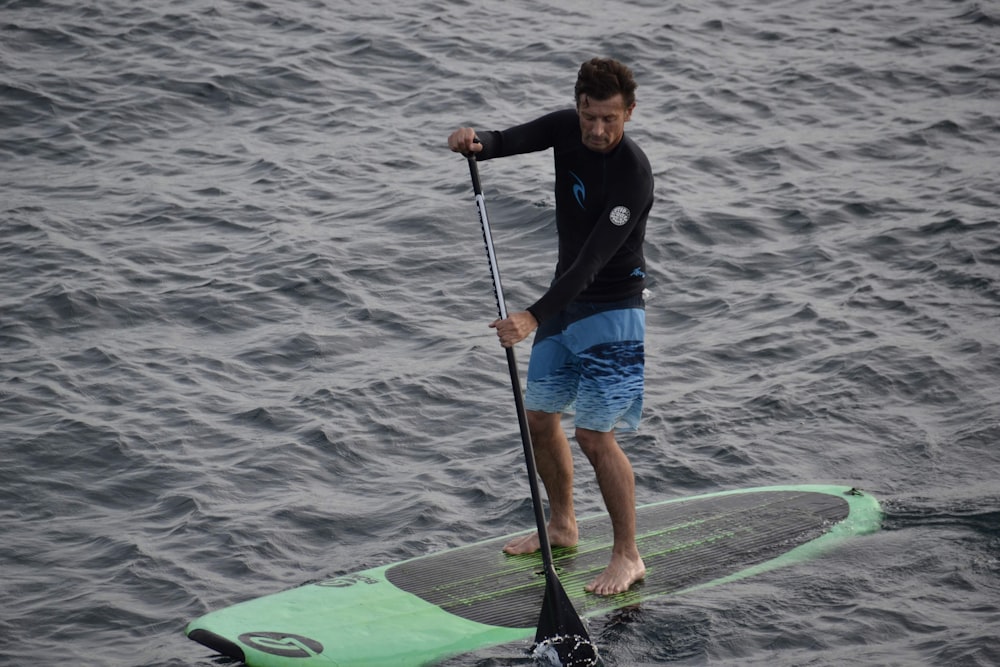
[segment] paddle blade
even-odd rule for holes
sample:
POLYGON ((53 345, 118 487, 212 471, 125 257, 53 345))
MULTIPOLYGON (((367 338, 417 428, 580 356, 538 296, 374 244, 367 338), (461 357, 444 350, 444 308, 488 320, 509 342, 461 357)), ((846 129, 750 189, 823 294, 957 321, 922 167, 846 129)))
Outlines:
POLYGON ((591 641, 587 629, 575 609, 553 569, 546 572, 546 589, 532 652, 535 657, 542 660, 555 667, 591 667, 598 664, 597 647, 591 641))

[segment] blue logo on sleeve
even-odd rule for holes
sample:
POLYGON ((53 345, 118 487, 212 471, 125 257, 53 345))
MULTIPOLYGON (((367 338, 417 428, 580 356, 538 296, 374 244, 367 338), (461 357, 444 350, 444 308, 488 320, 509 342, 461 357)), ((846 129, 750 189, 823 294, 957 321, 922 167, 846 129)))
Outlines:
POLYGON ((573 193, 576 200, 581 208, 585 209, 586 189, 584 184, 580 178, 574 172, 570 171, 570 174, 577 183, 573 186, 573 193))

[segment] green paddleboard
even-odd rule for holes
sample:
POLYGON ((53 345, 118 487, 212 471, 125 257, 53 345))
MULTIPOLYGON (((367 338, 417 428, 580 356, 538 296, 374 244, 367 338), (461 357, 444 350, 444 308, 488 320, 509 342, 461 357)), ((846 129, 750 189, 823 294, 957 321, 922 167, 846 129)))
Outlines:
MULTIPOLYGON (((399 667, 431 664, 454 655, 511 642, 529 643, 534 635, 545 587, 540 555, 508 556, 501 551, 507 536, 350 574, 247 601, 200 617, 187 626, 187 636, 218 652, 254 667, 312 667, 321 665, 399 667)), ((881 518, 879 504, 872 496, 848 487, 823 485, 765 487, 700 495, 640 506, 637 513, 639 547, 647 567, 646 578, 629 591, 609 598, 584 593, 584 586, 607 565, 611 546, 611 523, 605 514, 580 520, 580 544, 573 549, 555 548, 553 554, 560 581, 582 618, 599 616, 615 609, 749 576, 813 556, 845 537, 877 531, 881 518)))

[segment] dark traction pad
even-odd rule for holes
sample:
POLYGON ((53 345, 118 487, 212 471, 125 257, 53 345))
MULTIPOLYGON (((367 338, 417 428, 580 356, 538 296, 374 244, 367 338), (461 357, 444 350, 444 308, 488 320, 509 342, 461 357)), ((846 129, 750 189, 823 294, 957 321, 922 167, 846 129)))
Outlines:
MULTIPOLYGON (((610 556, 611 528, 608 516, 593 517, 580 521, 580 543, 572 549, 556 548, 552 552, 561 583, 581 616, 629 605, 648 596, 666 594, 725 577, 770 560, 816 538, 849 515, 850 506, 846 499, 823 492, 777 490, 713 495, 688 500, 641 506, 637 514, 639 548, 648 569, 644 580, 622 595, 605 598, 584 593, 583 587, 606 566, 610 556)), ((508 556, 501 551, 508 537, 403 562, 388 569, 385 576, 396 586, 458 616, 489 625, 513 628, 533 628, 537 622, 545 585, 540 555, 508 556)))

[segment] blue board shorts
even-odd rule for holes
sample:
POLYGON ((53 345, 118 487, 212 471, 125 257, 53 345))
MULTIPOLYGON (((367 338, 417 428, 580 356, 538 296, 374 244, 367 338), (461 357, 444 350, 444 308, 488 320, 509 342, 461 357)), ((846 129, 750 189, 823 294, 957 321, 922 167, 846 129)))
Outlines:
POLYGON ((529 363, 525 401, 525 409, 548 413, 574 412, 576 427, 607 433, 617 428, 627 431, 637 430, 640 420, 643 400, 645 311, 642 297, 638 296, 627 300, 607 303, 573 303, 558 315, 542 323, 536 331, 529 363))

